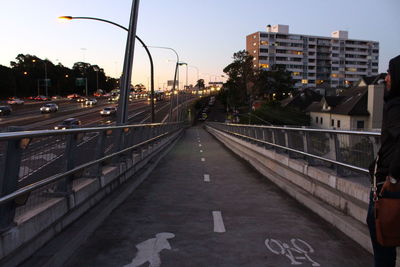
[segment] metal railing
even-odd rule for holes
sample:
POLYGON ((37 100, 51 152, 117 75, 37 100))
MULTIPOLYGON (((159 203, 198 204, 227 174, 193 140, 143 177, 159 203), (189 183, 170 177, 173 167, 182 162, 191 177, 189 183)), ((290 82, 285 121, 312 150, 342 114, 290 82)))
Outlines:
POLYGON ((348 175, 352 172, 363 174, 368 174, 368 166, 374 159, 380 146, 380 132, 353 131, 318 129, 287 127, 265 126, 236 124, 210 123, 206 124, 211 127, 229 134, 266 147, 275 149, 280 152, 288 153, 290 157, 306 159, 312 165, 323 165, 329 167, 334 167, 342 175, 348 175))
POLYGON ((136 153, 140 155, 142 150, 183 128, 184 123, 155 123, 150 124, 104 127, 85 128, 62 130, 53 130, 0 133, 0 231, 9 228, 13 221, 15 216, 44 202, 50 197, 59 196, 66 196, 70 194, 77 177, 101 178, 102 166, 108 163, 116 163, 132 156, 136 153))

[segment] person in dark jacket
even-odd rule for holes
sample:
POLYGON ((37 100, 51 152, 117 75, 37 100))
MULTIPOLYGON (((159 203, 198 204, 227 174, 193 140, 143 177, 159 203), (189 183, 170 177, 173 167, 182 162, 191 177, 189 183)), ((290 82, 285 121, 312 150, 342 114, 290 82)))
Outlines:
MULTIPOLYGON (((377 185, 377 193, 383 188, 388 189, 400 186, 400 55, 390 60, 388 73, 385 79, 386 83, 386 87, 384 97, 383 115, 381 131, 381 147, 378 153, 378 159, 376 171, 377 185)), ((396 257, 396 247, 385 247, 380 245, 377 241, 374 214, 373 194, 371 192, 370 202, 367 219, 369 229, 374 252, 374 257, 375 267, 395 267, 396 257)), ((375 168, 375 160, 369 167, 371 177, 373 177, 375 168)))

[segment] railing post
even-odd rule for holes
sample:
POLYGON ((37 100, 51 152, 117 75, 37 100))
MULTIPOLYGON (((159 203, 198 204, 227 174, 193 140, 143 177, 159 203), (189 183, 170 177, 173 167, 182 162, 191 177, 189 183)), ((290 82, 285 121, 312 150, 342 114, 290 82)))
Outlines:
MULTIPOLYGON (((66 140, 66 147, 64 153, 63 164, 63 168, 62 172, 65 172, 70 170, 74 168, 75 166, 75 160, 77 149, 77 144, 80 139, 81 139, 82 135, 83 134, 77 133, 79 134, 71 134, 67 135, 66 140)), ((55 194, 69 195, 72 191, 72 182, 74 175, 70 175, 68 176, 67 176, 59 182, 58 182, 55 194)))
MULTIPOLYGON (((333 133, 329 135, 329 142, 330 152, 329 154, 333 157, 332 159, 336 161, 341 161, 341 157, 340 146, 338 137, 336 133, 333 133)), ((337 174, 342 176, 346 176, 346 173, 343 167, 335 165, 334 168, 335 169, 337 174)))
MULTIPOLYGON (((274 129, 271 129, 271 138, 272 144, 276 144, 275 131, 274 129)), ((275 149, 273 150, 277 151, 275 146, 273 146, 272 149, 275 149)))
MULTIPOLYGON (((7 141, 6 148, 0 167, 0 197, 5 196, 17 190, 19 175, 20 166, 22 155, 22 151, 29 145, 30 140, 25 138, 24 139, 12 140, 7 141)), ((9 229, 13 224, 15 214, 16 206, 15 202, 13 201, 0 205, 0 233, 9 229)))
MULTIPOLYGON (((107 131, 101 131, 99 134, 96 144, 95 155, 95 160, 97 160, 105 156, 105 147, 107 135, 107 131)), ((93 167, 92 166, 88 172, 88 176, 91 177, 101 177, 102 173, 102 163, 97 163, 99 164, 95 164, 93 167)))
MULTIPOLYGON (((291 133, 290 131, 286 130, 284 131, 285 141, 285 147, 289 148, 293 148, 292 137, 290 133, 291 133)), ((295 152, 292 152, 288 150, 287 151, 289 158, 294 158, 296 157, 294 153, 295 152)))

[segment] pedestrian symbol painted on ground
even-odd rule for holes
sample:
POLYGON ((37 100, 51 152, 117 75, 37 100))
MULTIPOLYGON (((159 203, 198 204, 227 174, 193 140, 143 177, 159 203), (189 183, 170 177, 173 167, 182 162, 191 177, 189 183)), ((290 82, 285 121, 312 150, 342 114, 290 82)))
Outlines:
POLYGON ((149 267, 159 267, 161 264, 160 252, 165 249, 170 250, 172 249, 167 239, 170 239, 176 236, 172 233, 165 232, 163 233, 158 233, 155 238, 152 238, 138 244, 136 247, 138 251, 135 257, 130 264, 125 265, 124 267, 134 267, 139 266, 149 261, 149 267))
POLYGON ((310 262, 314 266, 320 266, 320 264, 313 260, 311 258, 309 254, 314 252, 314 249, 306 242, 300 239, 292 239, 290 240, 292 247, 286 243, 279 240, 271 239, 266 239, 265 242, 266 247, 273 253, 277 255, 284 255, 290 260, 292 265, 302 265, 306 261, 310 262))

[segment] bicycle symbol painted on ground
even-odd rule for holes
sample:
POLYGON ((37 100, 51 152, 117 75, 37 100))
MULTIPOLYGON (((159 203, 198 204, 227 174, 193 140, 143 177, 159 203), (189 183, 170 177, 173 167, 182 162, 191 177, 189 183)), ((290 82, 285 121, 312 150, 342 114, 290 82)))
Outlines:
POLYGON ((266 239, 265 242, 266 247, 273 253, 277 255, 284 255, 290 260, 292 265, 303 265, 304 261, 308 261, 314 266, 320 266, 320 264, 310 258, 309 254, 314 252, 314 249, 306 242, 302 240, 297 238, 298 239, 291 239, 290 242, 292 246, 279 240, 271 239, 266 239))

